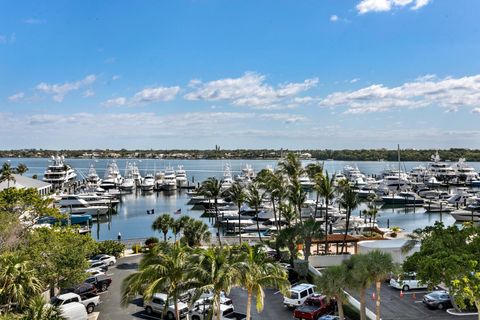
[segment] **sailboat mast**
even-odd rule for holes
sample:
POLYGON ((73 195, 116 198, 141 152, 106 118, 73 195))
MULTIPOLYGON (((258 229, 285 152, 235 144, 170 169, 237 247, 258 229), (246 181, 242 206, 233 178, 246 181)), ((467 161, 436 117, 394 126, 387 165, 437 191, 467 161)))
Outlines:
POLYGON ((398 143, 398 182, 400 187, 400 172, 401 168, 400 157, 400 148, 398 143))

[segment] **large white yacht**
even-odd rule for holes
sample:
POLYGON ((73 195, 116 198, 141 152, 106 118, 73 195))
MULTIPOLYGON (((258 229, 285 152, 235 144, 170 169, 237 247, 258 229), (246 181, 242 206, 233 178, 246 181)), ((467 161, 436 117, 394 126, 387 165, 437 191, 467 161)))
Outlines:
POLYGON ((182 165, 178 165, 178 167, 176 171, 175 170, 176 180, 177 186, 180 187, 186 186, 188 182, 186 172, 182 165))
POLYGON ((137 162, 133 162, 132 166, 131 164, 131 169, 132 177, 134 180, 135 185, 138 186, 140 185, 142 181, 142 177, 141 176, 140 171, 136 163, 137 162))
POLYGON ((155 183, 155 179, 153 175, 148 173, 147 173, 144 178, 143 178, 140 186, 142 191, 151 191, 154 189, 155 183))
POLYGON ((73 169, 69 165, 64 162, 64 156, 52 156, 50 161, 51 163, 48 167, 44 173, 43 181, 51 183, 54 188, 61 188, 65 185, 72 182, 76 179, 77 175, 73 169))
POLYGON ((359 186, 367 184, 365 182, 365 174, 361 173, 357 166, 354 167, 350 165, 346 165, 343 169, 343 173, 349 182, 351 184, 359 186))
POLYGON ((177 186, 175 171, 171 166, 167 166, 165 170, 165 174, 163 180, 162 188, 167 191, 171 191, 176 190, 177 186))
POLYGON ((457 174, 458 178, 460 181, 469 182, 479 180, 479 175, 474 168, 470 166, 465 162, 465 158, 460 158, 455 167, 457 174))
POLYGON ((230 188, 234 182, 232 176, 231 170, 230 169, 230 165, 227 163, 224 168, 224 173, 223 177, 221 181, 221 188, 222 190, 226 190, 230 188))
POLYGON ((99 186, 104 189, 115 188, 120 185, 122 181, 122 177, 120 173, 120 171, 117 164, 115 160, 112 160, 112 162, 108 163, 105 173, 104 178, 99 186))
POLYGON ((87 183, 91 185, 98 186, 100 185, 101 181, 101 180, 98 175, 94 166, 93 163, 91 163, 89 168, 86 179, 87 183))
POLYGON ((455 169, 453 169, 450 165, 446 163, 441 161, 440 157, 437 150, 436 154, 431 156, 431 158, 432 162, 430 162, 427 169, 429 174, 443 181, 444 180, 449 180, 455 177, 456 175, 455 169))
POLYGON ((122 183, 121 183, 119 188, 124 191, 132 191, 135 187, 135 180, 133 174, 134 167, 131 163, 127 163, 125 171, 125 175, 122 183))
POLYGON ((108 205, 93 205, 89 204, 87 200, 83 199, 80 195, 65 195, 60 197, 60 200, 57 202, 60 207, 60 211, 63 213, 78 214, 87 214, 93 216, 106 215, 109 209, 108 205))

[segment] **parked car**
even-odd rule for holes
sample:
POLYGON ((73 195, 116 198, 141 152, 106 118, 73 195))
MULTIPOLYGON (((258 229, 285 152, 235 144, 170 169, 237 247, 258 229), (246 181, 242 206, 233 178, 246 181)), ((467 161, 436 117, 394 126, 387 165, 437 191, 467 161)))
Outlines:
POLYGON ((395 288, 400 289, 404 291, 407 291, 411 289, 424 289, 428 287, 427 285, 416 279, 416 273, 405 273, 404 275, 396 277, 393 277, 390 281, 390 285, 395 288))
POLYGON ((66 320, 86 320, 88 319, 88 315, 86 309, 84 305, 78 302, 74 302, 66 304, 65 304, 59 307, 59 310, 62 317, 66 320))
MULTIPOLYGON (((207 300, 202 300, 194 303, 192 307, 189 312, 189 320, 204 320, 208 319, 209 314, 211 311, 212 303, 207 300)), ((233 305, 228 305, 220 304, 221 318, 223 320, 225 316, 234 312, 233 305)), ((216 315, 216 311, 213 318, 215 319, 216 315)))
POLYGON ((88 314, 92 313, 97 305, 100 303, 100 299, 98 295, 94 294, 85 294, 81 296, 77 294, 73 293, 65 293, 67 294, 62 294, 52 298, 50 303, 58 307, 71 303, 76 302, 83 304, 85 307, 88 314))
MULTIPOLYGON (((165 310, 165 306, 167 303, 166 316, 168 320, 180 320, 175 318, 175 308, 173 302, 169 300, 167 302, 167 295, 162 293, 157 293, 153 295, 153 296, 151 301, 144 301, 144 306, 145 310, 148 315, 153 315, 154 313, 161 314, 165 310)), ((178 307, 180 315, 180 319, 184 319, 187 317, 189 309, 187 304, 182 302, 178 302, 178 307)))
POLYGON ((90 274, 102 272, 104 273, 108 271, 108 266, 105 262, 101 261, 96 261, 91 263, 90 262, 90 266, 86 271, 86 273, 90 273, 90 274))
POLYGON ((231 320, 229 319, 236 320, 245 320, 246 318, 246 314, 241 313, 237 312, 232 312, 234 313, 230 313, 224 316, 222 320, 231 320))
POLYGON ((285 307, 292 308, 297 307, 303 304, 306 300, 306 299, 314 294, 315 285, 303 283, 304 284, 299 284, 292 287, 288 296, 284 296, 283 302, 285 307))
POLYGON ((103 292, 107 290, 110 285, 112 281, 113 280, 109 277, 105 275, 99 275, 95 276, 91 276, 85 280, 85 283, 92 284, 96 289, 101 291, 103 292))
POLYGON ((313 320, 317 320, 318 317, 328 314, 332 313, 335 309, 335 301, 332 299, 328 299, 325 295, 315 294, 306 299, 305 303, 298 307, 294 311, 294 318, 298 319, 313 320))
POLYGON ((60 294, 70 293, 74 293, 79 295, 81 296, 87 294, 95 294, 97 293, 97 289, 93 284, 87 283, 83 283, 72 287, 67 288, 63 288, 60 290, 60 294))
POLYGON ((115 256, 113 256, 105 254, 99 254, 94 256, 88 261, 91 263, 100 261, 105 262, 108 266, 112 266, 116 263, 116 259, 115 256))
POLYGON ((422 302, 428 307, 434 309, 438 309, 442 310, 443 309, 452 307, 451 297, 447 291, 434 291, 424 296, 424 297, 422 302))
POLYGON ((339 316, 329 315, 323 315, 325 316, 321 316, 321 317, 317 319, 320 320, 339 320, 340 318, 339 316))

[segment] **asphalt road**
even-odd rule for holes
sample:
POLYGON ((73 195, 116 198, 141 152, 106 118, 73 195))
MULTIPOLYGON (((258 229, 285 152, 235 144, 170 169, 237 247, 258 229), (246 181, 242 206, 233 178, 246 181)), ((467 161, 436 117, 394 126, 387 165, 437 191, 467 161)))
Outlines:
MULTIPOLYGON (((404 293, 403 298, 400 298, 400 291, 384 283, 381 289, 381 316, 382 320, 416 320, 420 319, 425 320, 442 320, 450 319, 472 320, 478 318, 475 316, 456 316, 448 314, 445 310, 432 310, 426 307, 422 302, 423 296, 429 292, 424 289, 418 290, 410 290, 404 293)), ((375 312, 375 302, 372 298, 372 293, 375 291, 373 287, 367 290, 366 297, 367 307, 373 312, 375 312)), ((351 294, 358 299, 358 295, 353 292, 351 294)))

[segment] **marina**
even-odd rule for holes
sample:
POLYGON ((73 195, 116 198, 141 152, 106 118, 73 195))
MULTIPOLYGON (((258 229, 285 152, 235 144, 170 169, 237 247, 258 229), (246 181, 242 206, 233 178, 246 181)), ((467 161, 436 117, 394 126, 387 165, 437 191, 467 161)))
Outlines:
MULTIPOLYGON (((175 218, 184 215, 206 222, 215 234, 213 201, 190 190, 209 177, 216 177, 221 183, 224 192, 236 181, 247 186, 261 169, 275 169, 278 164, 275 160, 179 160, 174 161, 150 159, 65 159, 54 156, 50 161, 46 159, 0 159, 0 161, 9 161, 14 165, 24 162, 29 168, 29 175, 41 177, 45 170, 52 163, 58 167, 58 158, 75 171, 76 183, 65 180, 65 191, 57 185, 56 201, 62 212, 77 215, 88 215, 92 216, 91 233, 98 240, 115 239, 120 232, 124 239, 145 238, 158 235, 151 228, 151 223, 159 214, 170 213, 175 218), (123 175, 119 168, 125 168, 123 175)), ((390 162, 359 162, 327 161, 323 163, 325 172, 334 174, 336 182, 346 179, 354 188, 359 198, 364 200, 352 213, 350 229, 360 232, 372 229, 385 230, 396 225, 407 232, 441 221, 448 226, 456 222, 479 221, 480 215, 476 213, 478 200, 476 184, 480 163, 467 163, 463 158, 457 163, 442 162, 435 154, 431 163, 407 162, 398 163, 390 162), (373 203, 379 210, 374 218, 361 216, 373 203), (428 183, 433 177, 440 183, 433 185, 428 183)), ((240 220, 236 205, 219 198, 219 222, 223 235, 234 235, 240 231, 246 235, 258 235, 258 229, 263 237, 277 231, 271 205, 266 200, 259 210, 258 221, 254 210, 242 205, 240 220)), ((301 213, 303 218, 318 214, 317 219, 321 222, 325 208, 321 199, 315 211, 315 193, 312 189, 313 183, 305 174, 299 179, 308 196, 301 213)), ((332 232, 342 232, 345 228, 345 213, 335 201, 328 209, 332 232)), ((286 225, 285 219, 278 219, 279 225, 286 225)), ((314 161, 303 161, 304 167, 314 161)))

